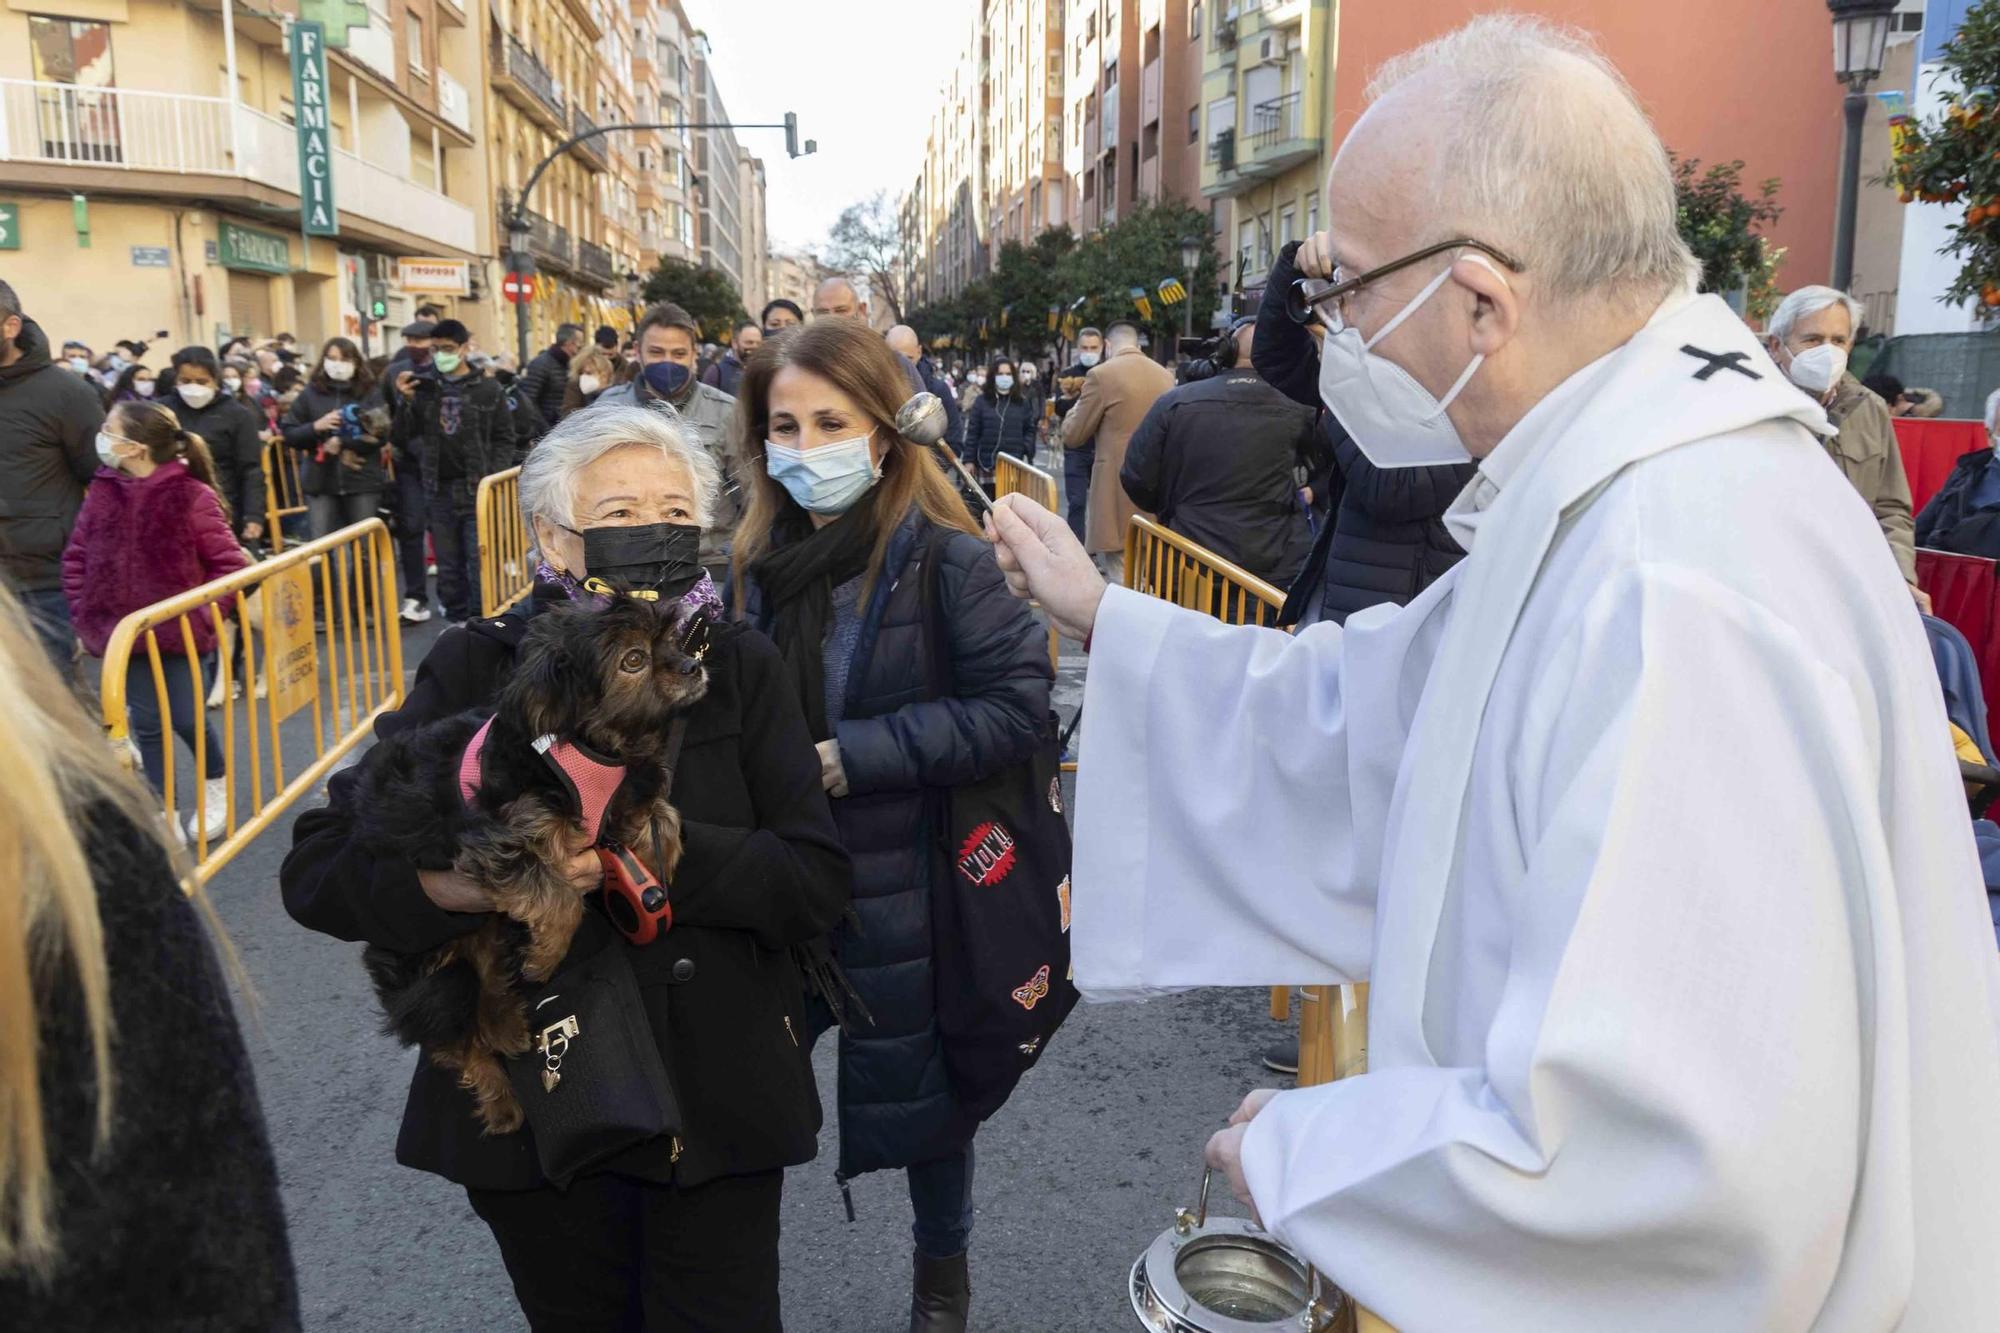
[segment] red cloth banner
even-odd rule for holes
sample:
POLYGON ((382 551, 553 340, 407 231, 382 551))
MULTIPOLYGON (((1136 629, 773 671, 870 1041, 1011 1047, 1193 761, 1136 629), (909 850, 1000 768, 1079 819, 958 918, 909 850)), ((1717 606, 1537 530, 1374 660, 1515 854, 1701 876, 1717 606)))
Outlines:
POLYGON ((1984 426, 1978 421, 1954 419, 1924 419, 1904 417, 1895 418, 1893 422, 1912 496, 1912 515, 1917 514, 1942 487, 1961 455, 1987 447, 1988 442, 1984 426))

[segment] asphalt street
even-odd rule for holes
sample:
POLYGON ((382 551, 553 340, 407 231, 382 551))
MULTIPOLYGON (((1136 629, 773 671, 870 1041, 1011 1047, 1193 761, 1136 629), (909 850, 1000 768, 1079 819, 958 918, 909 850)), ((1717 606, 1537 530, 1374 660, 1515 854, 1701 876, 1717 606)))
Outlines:
MULTIPOLYGON (((276 874, 291 833, 287 817, 213 879, 208 889, 253 987, 241 1009, 281 1175, 308 1330, 508 1330, 524 1328, 491 1237, 453 1185, 394 1164, 393 1145, 415 1056, 379 1033, 375 1006, 354 947, 311 933, 289 920, 280 901, 276 874)), ((1203 1142, 1248 1088, 1270 1081, 1255 1057, 1281 1030, 1266 1017, 1263 992, 1210 990, 1136 1005, 1079 1006, 1034 1072, 978 1136, 973 1327, 1013 1333, 1087 1333, 1134 1328, 1123 1288, 1131 1261, 1196 1193, 1203 1142)), ((853 1183, 858 1220, 847 1222, 834 1181, 833 1042, 824 1041, 815 1059, 827 1119, 819 1160, 789 1173, 783 1218, 783 1290, 787 1328, 804 1333, 877 1333, 904 1328, 910 1267, 909 1207, 900 1176, 877 1172, 853 1183)), ((1067 644, 1057 701, 1066 716, 1080 699, 1082 658, 1067 644)), ((405 632, 406 663, 413 672, 440 628, 434 624, 405 632)))

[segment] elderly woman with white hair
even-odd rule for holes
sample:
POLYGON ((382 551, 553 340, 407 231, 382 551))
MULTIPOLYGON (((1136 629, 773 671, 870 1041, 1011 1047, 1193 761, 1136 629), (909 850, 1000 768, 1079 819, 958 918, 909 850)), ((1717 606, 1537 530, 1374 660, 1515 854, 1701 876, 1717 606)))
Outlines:
POLYGON ((1919 604, 1928 613, 1930 600, 1917 586, 1911 495, 1888 404, 1847 371, 1848 358, 1864 313, 1858 300, 1829 286, 1806 286, 1789 293, 1774 311, 1765 333, 1766 346, 1779 369, 1823 407, 1835 431, 1821 439, 1829 455, 1872 510, 1902 574, 1919 604))
MULTIPOLYGON (((804 1036, 805 979, 797 955, 824 936, 849 905, 851 870, 833 823, 803 710, 769 639, 716 617, 705 658, 709 689, 689 715, 669 794, 680 815, 684 853, 670 887, 672 929, 642 947, 608 931, 591 911, 564 967, 595 947, 626 949, 680 1115, 678 1131, 621 1150, 558 1189, 543 1176, 529 1128, 503 1135, 482 1134, 471 1096, 427 1057, 418 1060, 396 1150, 400 1163, 457 1182, 495 1236, 529 1325, 536 1330, 778 1330, 778 1209, 784 1168, 813 1158, 822 1113, 804 1036)), ((603 404, 571 415, 541 441, 523 466, 519 491, 539 562, 533 596, 523 608, 446 631, 421 666, 404 707, 376 724, 381 738, 466 710, 489 710, 512 669, 526 624, 551 604, 613 597, 638 586, 675 602, 689 619, 720 610, 714 587, 696 557, 699 530, 712 512, 718 480, 713 463, 669 411, 603 404)), ((300 923, 336 937, 420 955, 480 927, 491 907, 486 889, 457 872, 376 854, 356 836, 351 772, 332 778, 327 807, 301 816, 281 879, 287 907, 300 923)), ((572 876, 579 893, 596 895, 600 863, 579 838, 572 876)))

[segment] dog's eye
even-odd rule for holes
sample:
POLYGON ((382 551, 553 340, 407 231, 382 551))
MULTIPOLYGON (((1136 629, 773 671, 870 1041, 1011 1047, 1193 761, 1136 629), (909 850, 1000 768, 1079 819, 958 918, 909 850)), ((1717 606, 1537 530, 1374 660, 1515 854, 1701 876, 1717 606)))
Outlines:
POLYGON ((650 655, 645 650, 637 648, 631 648, 622 657, 619 664, 621 670, 629 673, 638 672, 644 669, 650 662, 650 655))

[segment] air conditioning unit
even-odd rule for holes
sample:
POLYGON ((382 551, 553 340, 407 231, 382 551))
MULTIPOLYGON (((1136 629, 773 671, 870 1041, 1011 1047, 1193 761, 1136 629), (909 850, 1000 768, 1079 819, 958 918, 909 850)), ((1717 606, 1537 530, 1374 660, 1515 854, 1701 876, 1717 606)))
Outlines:
POLYGON ((1272 34, 1266 34, 1260 38, 1258 58, 1260 63, 1276 63, 1283 57, 1285 50, 1283 38, 1272 34))

